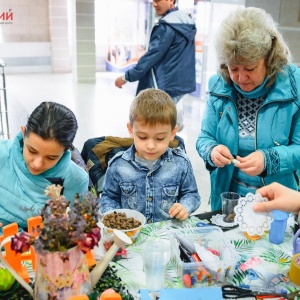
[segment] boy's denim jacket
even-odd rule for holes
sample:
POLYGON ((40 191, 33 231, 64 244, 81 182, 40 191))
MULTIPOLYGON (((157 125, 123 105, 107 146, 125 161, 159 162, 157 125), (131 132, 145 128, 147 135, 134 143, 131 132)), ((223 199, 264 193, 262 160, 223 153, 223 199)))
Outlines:
POLYGON ((177 202, 183 205, 191 215, 200 205, 200 199, 191 163, 185 152, 179 148, 173 149, 169 148, 156 163, 151 171, 135 161, 135 148, 133 144, 127 151, 116 154, 109 162, 104 183, 103 193, 100 199, 100 205, 101 213, 111 210, 121 208, 134 209, 144 214, 148 223, 170 219, 168 211, 173 204, 177 202))

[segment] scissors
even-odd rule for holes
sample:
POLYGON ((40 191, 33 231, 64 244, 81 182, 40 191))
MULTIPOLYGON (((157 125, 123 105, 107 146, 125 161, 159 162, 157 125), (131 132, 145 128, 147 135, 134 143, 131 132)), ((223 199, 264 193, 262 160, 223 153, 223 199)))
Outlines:
POLYGON ((245 289, 232 285, 225 285, 221 287, 222 293, 224 299, 235 299, 246 298, 261 299, 273 298, 280 299, 286 299, 282 294, 266 292, 259 292, 253 291, 250 289, 245 289))
POLYGON ((224 299, 235 299, 251 297, 254 299, 256 299, 256 297, 252 290, 240 288, 236 286, 232 285, 225 285, 221 287, 222 293, 224 299))
POLYGON ((209 223, 207 223, 200 221, 201 222, 197 222, 196 225, 198 227, 213 226, 209 223))

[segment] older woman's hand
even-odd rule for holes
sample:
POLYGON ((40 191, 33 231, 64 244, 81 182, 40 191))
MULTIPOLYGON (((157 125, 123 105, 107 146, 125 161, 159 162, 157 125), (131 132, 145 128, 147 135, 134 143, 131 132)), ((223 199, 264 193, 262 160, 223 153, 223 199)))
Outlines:
POLYGON ((228 148, 225 146, 221 144, 212 149, 211 154, 211 159, 215 166, 219 167, 223 167, 231 163, 231 159, 233 159, 233 157, 228 148))
POLYGON ((235 164, 235 167, 239 168, 242 172, 246 173, 247 175, 254 176, 258 175, 262 173, 264 169, 264 156, 261 151, 256 151, 245 157, 243 157, 237 156, 237 160, 240 162, 235 164))

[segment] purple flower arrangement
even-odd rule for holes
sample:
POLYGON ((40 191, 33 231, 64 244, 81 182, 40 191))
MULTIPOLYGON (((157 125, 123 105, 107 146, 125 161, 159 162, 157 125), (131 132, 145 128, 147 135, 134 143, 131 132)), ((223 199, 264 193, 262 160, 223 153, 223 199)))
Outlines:
POLYGON ((42 225, 36 229, 38 236, 36 238, 26 232, 17 233, 12 239, 11 248, 17 252, 24 252, 28 251, 30 246, 34 245, 36 251, 40 253, 47 251, 53 252, 58 251, 63 252, 77 245, 84 253, 96 247, 101 238, 100 228, 97 225, 99 217, 99 199, 91 192, 82 196, 76 195, 72 207, 69 201, 64 196, 60 195, 62 187, 58 185, 50 185, 44 193, 50 197, 41 212, 42 220, 42 225))

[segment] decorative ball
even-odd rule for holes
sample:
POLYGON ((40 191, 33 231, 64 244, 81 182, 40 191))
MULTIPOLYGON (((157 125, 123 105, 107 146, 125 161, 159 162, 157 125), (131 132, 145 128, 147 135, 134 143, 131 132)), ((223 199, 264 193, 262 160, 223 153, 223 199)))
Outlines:
POLYGON ((1 268, 0 269, 0 291, 6 291, 10 289, 11 288, 15 281, 15 279, 7 269, 1 268))

